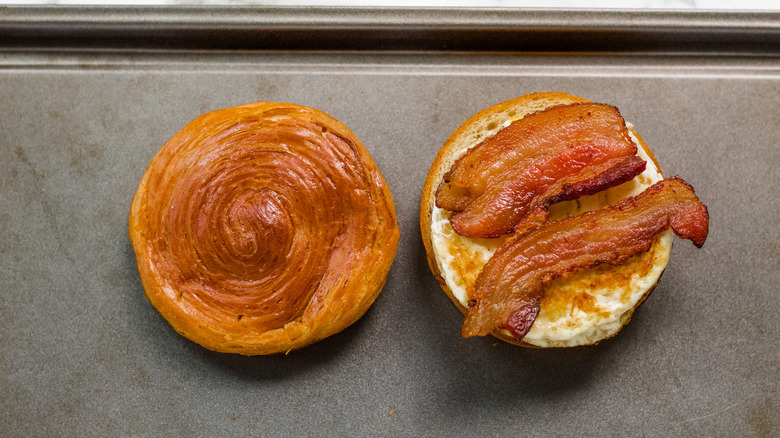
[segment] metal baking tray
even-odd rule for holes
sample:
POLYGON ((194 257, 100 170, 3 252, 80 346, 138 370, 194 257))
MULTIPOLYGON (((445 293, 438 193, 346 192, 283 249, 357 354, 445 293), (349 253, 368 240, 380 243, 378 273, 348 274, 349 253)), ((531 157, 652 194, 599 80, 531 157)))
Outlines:
POLYGON ((780 188, 780 13, 648 12, 489 9, 453 9, 0 7, 0 401, 0 435, 14 436, 779 436, 779 378, 780 188), (142 173, 157 149, 186 123, 204 112, 259 100, 291 102, 319 108, 342 120, 363 140, 392 188, 402 235, 398 252, 383 293, 366 316, 343 332, 288 356, 247 357, 209 352, 176 334, 144 298, 126 231, 129 205, 142 173), (543 350, 523 349, 490 338, 460 339, 461 316, 440 289, 426 265, 417 217, 420 194, 428 168, 442 142, 470 115, 494 103, 533 91, 563 91, 618 106, 654 151, 666 175, 680 175, 692 183, 711 213, 711 234, 702 250, 678 240, 660 285, 619 335, 594 347, 543 350))

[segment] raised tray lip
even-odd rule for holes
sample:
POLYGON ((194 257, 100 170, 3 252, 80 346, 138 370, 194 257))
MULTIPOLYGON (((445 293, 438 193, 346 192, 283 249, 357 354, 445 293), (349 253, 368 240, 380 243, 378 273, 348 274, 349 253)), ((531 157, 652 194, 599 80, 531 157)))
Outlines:
POLYGON ((356 50, 535 51, 626 51, 638 52, 690 51, 719 53, 780 54, 780 11, 629 10, 599 9, 456 8, 248 6, 65 6, 61 5, 21 6, 0 6, 0 48, 36 48, 87 47, 288 50, 356 50))

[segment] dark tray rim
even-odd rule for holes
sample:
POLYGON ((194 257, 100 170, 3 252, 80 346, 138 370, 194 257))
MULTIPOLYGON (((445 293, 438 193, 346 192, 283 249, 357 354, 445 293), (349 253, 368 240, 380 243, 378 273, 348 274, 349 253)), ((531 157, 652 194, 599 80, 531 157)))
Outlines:
POLYGON ((780 55, 780 11, 589 10, 494 8, 429 8, 237 6, 68 6, 56 5, 34 6, 10 6, 0 6, 0 48, 24 49, 79 48, 170 49, 313 50, 396 50, 566 52, 571 51, 648 52, 681 52, 780 55))

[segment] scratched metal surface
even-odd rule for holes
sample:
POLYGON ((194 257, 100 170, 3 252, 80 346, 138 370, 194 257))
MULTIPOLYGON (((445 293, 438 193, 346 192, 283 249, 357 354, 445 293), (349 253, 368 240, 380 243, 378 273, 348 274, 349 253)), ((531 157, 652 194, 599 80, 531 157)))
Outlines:
POLYGON ((752 45, 747 53, 665 49, 641 52, 519 52, 424 50, 273 51, 166 48, 48 47, 28 51, 19 39, 0 52, 0 393, 0 429, 4 436, 628 436, 778 436, 780 236, 779 62, 777 47, 752 45), (525 350, 490 339, 460 339, 460 317, 428 271, 417 222, 419 196, 430 162, 448 135, 471 114, 494 103, 532 91, 564 91, 618 106, 652 147, 666 175, 679 174, 694 185, 711 213, 711 236, 702 250, 678 240, 660 285, 618 337, 594 347, 557 350, 525 350), (393 190, 402 236, 386 288, 367 315, 344 332, 287 356, 243 357, 209 352, 177 335, 144 299, 126 229, 130 202, 143 171, 158 148, 181 127, 203 112, 259 100, 292 102, 322 109, 346 123, 365 143, 393 190))

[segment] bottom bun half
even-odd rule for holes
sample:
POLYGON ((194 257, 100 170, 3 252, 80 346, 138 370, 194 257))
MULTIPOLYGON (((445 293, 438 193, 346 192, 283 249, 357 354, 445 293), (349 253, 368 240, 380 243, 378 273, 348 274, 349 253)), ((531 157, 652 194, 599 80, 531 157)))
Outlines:
MULTIPOLYGON (((568 347, 595 344, 616 334, 630 319, 634 311, 647 297, 655 286, 667 264, 672 245, 672 231, 668 230, 657 237, 649 251, 633 257, 622 265, 604 265, 579 271, 574 276, 556 279, 550 283, 540 304, 540 312, 528 334, 520 341, 504 330, 495 330, 492 335, 507 342, 528 347, 568 347)), ((512 122, 525 116, 554 106, 588 101, 578 97, 562 93, 535 93, 497 104, 472 116, 452 134, 439 151, 431 167, 423 190, 420 209, 420 226, 430 268, 445 292, 462 313, 466 312, 470 294, 484 265, 510 235, 489 239, 471 238, 460 235, 453 230, 449 220, 452 212, 435 207, 435 195, 444 175, 461 155, 512 122)), ((631 135, 638 148, 638 155, 647 161, 646 170, 630 181, 593 195, 551 205, 549 220, 556 220, 594 210, 640 193, 663 177, 653 154, 629 124, 631 135)))

